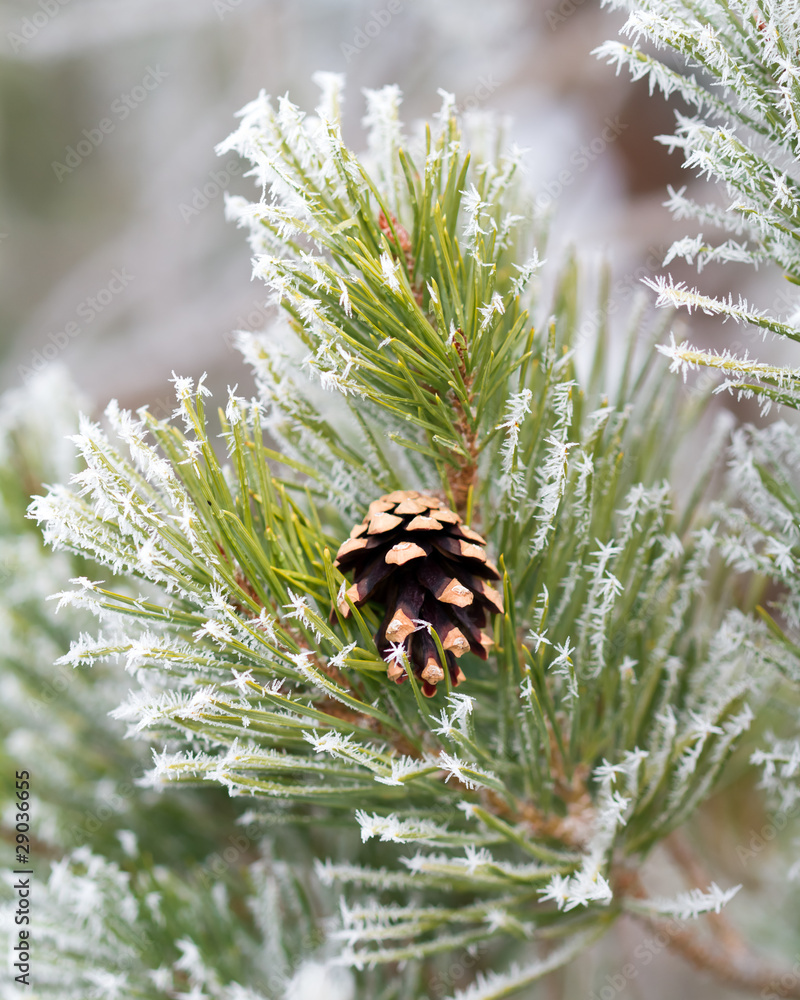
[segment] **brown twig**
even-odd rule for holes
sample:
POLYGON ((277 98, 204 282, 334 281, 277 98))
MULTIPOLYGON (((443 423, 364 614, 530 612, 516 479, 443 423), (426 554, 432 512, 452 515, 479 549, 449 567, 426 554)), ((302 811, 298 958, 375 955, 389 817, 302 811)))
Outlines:
MULTIPOLYGON (((461 516, 465 516, 470 490, 474 489, 477 480, 478 438, 477 431, 472 427, 466 411, 458 396, 453 394, 452 404, 456 414, 455 427, 464 444, 467 455, 454 470, 448 473, 448 481, 457 513, 461 516)), ((454 344, 460 359, 460 375, 466 390, 467 400, 470 407, 473 401, 473 377, 467 373, 464 358, 466 348, 460 328, 454 335, 454 344)))
POLYGON ((422 306, 424 298, 423 289, 418 282, 413 281, 416 266, 411 239, 407 231, 398 221, 394 215, 390 215, 388 220, 382 209, 378 217, 379 228, 387 240, 394 256, 398 258, 402 255, 412 293, 418 305, 422 306))
POLYGON ((584 847, 593 825, 595 810, 586 786, 589 769, 582 765, 574 770, 571 780, 567 781, 564 775, 554 771, 554 789, 566 806, 566 812, 564 816, 555 812, 545 813, 531 802, 519 799, 508 802, 491 789, 482 789, 481 794, 483 805, 497 816, 514 825, 523 824, 533 838, 558 841, 566 847, 579 850, 584 847))
POLYGON ((696 933, 680 929, 670 933, 660 921, 642 917, 643 921, 654 930, 666 934, 670 947, 698 969, 708 972, 717 979, 743 991, 750 992, 764 996, 787 998, 800 998, 800 977, 788 970, 777 970, 764 966, 759 958, 751 954, 733 954, 722 947, 701 942, 696 933))
MULTIPOLYGON (((665 846, 675 862, 685 875, 691 887, 706 890, 712 880, 693 851, 684 834, 675 830, 664 842, 665 846)), ((746 954, 747 944, 725 914, 712 912, 707 915, 709 927, 725 948, 734 953, 746 954)))
MULTIPOLYGON (((765 965, 736 934, 736 946, 733 950, 725 945, 721 936, 712 941, 705 940, 695 931, 686 930, 678 920, 662 920, 645 914, 629 911, 628 915, 640 922, 665 939, 664 943, 696 968, 737 989, 762 996, 800 999, 800 976, 788 969, 776 970, 765 965)), ((614 875, 616 894, 643 899, 647 896, 637 871, 621 870, 614 875)))

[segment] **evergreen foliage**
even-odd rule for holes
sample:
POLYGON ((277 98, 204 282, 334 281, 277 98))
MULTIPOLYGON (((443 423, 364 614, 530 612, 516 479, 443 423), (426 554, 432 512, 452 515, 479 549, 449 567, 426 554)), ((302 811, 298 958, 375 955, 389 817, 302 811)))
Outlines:
MULTIPOLYGON (((682 149, 686 168, 715 181, 727 197, 701 203, 688 196, 685 187, 671 192, 667 204, 677 219, 695 218, 713 237, 701 233, 675 241, 664 264, 678 257, 699 268, 713 261, 740 262, 778 267, 792 285, 800 284, 800 228, 800 177, 796 168, 800 142, 800 5, 794 0, 604 0, 605 5, 630 12, 622 31, 631 44, 608 40, 595 54, 629 70, 633 79, 648 78, 651 92, 676 93, 696 112, 690 116, 678 113, 675 134, 657 137, 671 150, 682 149)), ((720 371, 722 379, 717 391, 734 391, 739 398, 757 397, 766 412, 774 401, 796 408, 800 405, 800 368, 764 363, 745 354, 708 351, 673 342, 659 348, 672 359, 672 369, 684 373, 701 365, 720 371)), ((646 282, 658 293, 658 304, 706 312, 745 326, 749 334, 776 335, 795 342, 800 340, 796 296, 787 289, 777 295, 770 309, 757 308, 735 291, 722 299, 706 295, 666 275, 646 282)))
MULTIPOLYGON (((2 732, 2 834, 7 845, 16 839, 14 772, 23 767, 31 774, 30 840, 32 869, 33 988, 16 984, 10 962, 0 983, 2 1000, 16 1000, 23 995, 74 1000, 203 996, 223 1000, 269 1000, 283 996, 294 975, 315 975, 301 964, 323 945, 325 934, 301 874, 274 859, 259 822, 239 824, 224 795, 163 796, 140 784, 151 756, 145 745, 122 740, 119 725, 107 715, 126 695, 130 679, 114 666, 96 665, 91 671, 57 660, 69 647, 71 638, 92 624, 87 611, 49 599, 55 585, 65 588, 88 568, 82 559, 46 551, 36 526, 24 516, 30 498, 46 481, 67 478, 75 467, 74 450, 62 434, 78 428, 79 398, 61 369, 53 369, 0 399, 0 543, 3 637, 0 659, 0 728, 2 732), (281 923, 288 929, 282 936, 273 932, 281 923)), ((0 885, 0 939, 8 956, 19 938, 13 877, 0 885)))
MULTIPOLYGON (((221 786, 274 828, 290 830, 295 857, 316 856, 319 882, 343 890, 340 927, 329 935, 325 961, 354 969, 340 984, 343 996, 498 998, 511 995, 569 961, 627 910, 653 918, 718 911, 738 887, 647 899, 639 874, 648 854, 714 793, 735 750, 753 750, 748 729, 779 682, 786 653, 771 627, 734 606, 729 574, 714 572, 715 551, 736 544, 702 506, 722 436, 713 437, 686 501, 670 489, 677 445, 703 409, 664 376, 640 315, 633 317, 622 374, 608 370, 608 332, 601 326, 588 344, 581 312, 589 309, 576 263, 562 264, 549 302, 535 292, 544 239, 519 180, 519 157, 485 121, 464 134, 447 93, 433 127, 407 137, 400 120, 397 87, 367 93, 368 156, 357 158, 341 139, 341 79, 320 74, 322 97, 316 116, 262 95, 242 112, 241 125, 219 151, 236 150, 251 161, 261 201, 229 200, 229 213, 249 229, 256 273, 288 318, 267 335, 240 334, 239 345, 254 371, 258 395, 248 400, 231 391, 220 417, 224 459, 213 440, 203 378, 174 377, 177 405, 172 420, 108 405, 104 427, 84 417, 74 438, 83 464, 69 485, 55 485, 30 506, 50 545, 103 565, 104 579, 77 577, 58 603, 100 617, 101 632, 81 635, 60 661, 74 666, 124 662, 137 688, 112 713, 155 748, 147 785, 221 786), (487 661, 464 655, 465 682, 454 692, 447 675, 435 699, 424 699, 411 669, 405 685, 392 684, 373 638, 383 610, 368 605, 336 613, 347 584, 331 557, 375 498, 398 488, 438 494, 484 536, 503 577, 504 612, 493 620, 494 647, 487 661), (456 981, 447 962, 461 948, 473 955, 473 982, 456 981)), ((124 886, 114 865, 81 852, 72 859, 71 880, 96 870, 108 908, 133 915, 153 891, 173 899, 172 874, 139 872, 124 886)), ((263 995, 256 962, 252 982, 231 987, 225 947, 215 960, 186 950, 171 962, 197 994, 239 1000, 263 995)), ((225 942, 245 940, 217 892, 191 896, 225 942)), ((139 949, 129 986, 143 989, 152 952, 139 949)), ((183 915, 171 935, 181 949, 183 915)))
MULTIPOLYGON (((691 218, 717 235, 714 240, 700 234, 675 241, 664 263, 680 257, 702 269, 710 261, 750 263, 778 273, 790 284, 777 291, 770 308, 757 308, 734 290, 723 298, 713 298, 663 275, 648 283, 658 293, 657 304, 699 310, 743 326, 746 338, 783 338, 790 357, 800 336, 795 285, 800 284, 800 175, 796 169, 800 144, 800 5, 794 0, 759 0, 755 3, 723 0, 607 0, 608 7, 626 9, 630 14, 622 29, 630 44, 609 40, 596 53, 641 78, 667 96, 677 92, 694 110, 692 117, 678 113, 675 134, 657 138, 671 149, 682 149, 686 168, 716 183, 715 200, 701 203, 686 195, 686 189, 671 191, 667 204, 677 219, 691 218)), ((798 612, 800 488, 796 423, 779 421, 764 428, 745 427, 735 434, 729 456, 736 506, 719 509, 730 533, 722 546, 727 563, 740 572, 764 573, 778 583, 768 607, 757 609, 785 650, 776 663, 792 683, 783 693, 780 724, 788 739, 772 739, 788 755, 779 769, 780 758, 757 751, 753 761, 767 764, 764 781, 778 807, 785 808, 795 795, 793 777, 797 724, 796 685, 800 627, 798 612)), ((720 352, 697 349, 673 339, 658 348, 672 360, 671 370, 683 375, 704 365, 721 375, 716 391, 757 399, 764 414, 776 403, 791 409, 800 409, 800 368, 769 363, 726 349, 720 352)))

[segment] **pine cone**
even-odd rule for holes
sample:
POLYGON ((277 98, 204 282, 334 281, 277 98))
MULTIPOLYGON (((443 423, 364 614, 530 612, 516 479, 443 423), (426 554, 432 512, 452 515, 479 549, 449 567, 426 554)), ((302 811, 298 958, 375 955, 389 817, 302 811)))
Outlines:
MULTIPOLYGON (((485 660, 492 641, 484 630, 488 614, 503 613, 502 595, 485 581, 501 578, 495 566, 487 560, 484 538, 463 524, 462 519, 438 499, 412 491, 395 491, 373 502, 363 522, 355 527, 339 549, 334 564, 344 573, 354 569, 354 582, 345 594, 357 608, 368 601, 382 603, 387 610, 374 639, 383 658, 402 645, 426 696, 432 697, 447 668, 454 686, 465 678, 455 660, 468 650, 485 660), (447 662, 442 665, 435 642, 426 625, 432 626, 440 638, 447 662)), ((406 679, 406 671, 395 657, 389 664, 387 675, 399 684, 406 679)), ((337 604, 345 618, 350 610, 344 597, 337 604)))

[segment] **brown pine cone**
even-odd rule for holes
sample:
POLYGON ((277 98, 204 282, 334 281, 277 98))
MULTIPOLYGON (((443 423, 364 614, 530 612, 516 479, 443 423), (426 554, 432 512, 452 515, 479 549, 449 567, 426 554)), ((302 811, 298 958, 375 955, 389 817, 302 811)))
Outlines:
MULTIPOLYGON (((432 697, 447 668, 454 686, 465 678, 455 660, 468 650, 485 660, 492 641, 484 630, 488 615, 504 612, 501 594, 485 581, 501 579, 495 566, 487 560, 484 538, 464 525, 461 518, 438 499, 412 491, 395 491, 373 502, 363 522, 355 527, 338 551, 334 565, 344 573, 354 570, 354 582, 345 594, 357 608, 368 601, 384 604, 386 612, 374 639, 383 658, 402 645, 426 696, 432 697), (440 638, 447 662, 442 665, 435 642, 425 625, 433 626, 440 638)), ((406 670, 395 657, 388 666, 387 675, 399 684, 406 679, 406 670)), ((344 597, 337 604, 345 618, 351 612, 344 597)))

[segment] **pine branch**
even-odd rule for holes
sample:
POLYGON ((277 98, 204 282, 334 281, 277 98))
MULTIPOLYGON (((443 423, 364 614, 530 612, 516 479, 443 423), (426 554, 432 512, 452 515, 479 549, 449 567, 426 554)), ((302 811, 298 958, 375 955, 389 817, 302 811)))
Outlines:
MULTIPOLYGON (((649 77, 651 93, 656 86, 667 96, 676 91, 697 111, 693 118, 678 113, 675 134, 657 137, 671 150, 682 149, 686 167, 716 182, 727 195, 727 206, 702 204, 671 188, 668 204, 677 219, 690 218, 747 237, 743 243, 728 239, 715 243, 701 234, 676 241, 665 258, 665 266, 677 255, 697 264, 699 270, 711 260, 778 265, 792 284, 800 284, 800 179, 795 168, 800 143, 800 79, 796 63, 800 26, 796 2, 751 5, 714 0, 697 4, 688 0, 613 0, 606 5, 630 12, 622 31, 632 43, 606 42, 595 54, 630 70, 633 79, 649 77), (679 57, 679 65, 665 65, 667 49, 679 57), (656 54, 642 49, 645 42, 655 46, 656 54)), ((757 396, 765 411, 775 402, 797 409, 800 404, 792 384, 796 369, 756 363, 730 355, 679 348, 672 355, 676 365, 703 365, 732 373, 719 388, 738 391, 739 398, 757 396)), ((659 293, 658 303, 701 309, 795 341, 800 339, 794 297, 784 292, 777 299, 791 308, 786 318, 748 306, 740 297, 715 299, 661 277, 647 283, 659 293)))
POLYGON ((239 342, 255 374, 257 395, 248 401, 231 390, 220 417, 224 459, 210 436, 204 380, 175 376, 176 412, 169 420, 108 405, 103 426, 84 418, 74 439, 83 464, 69 486, 55 486, 30 506, 50 545, 98 562, 112 583, 78 576, 57 603, 89 610, 101 620, 99 634, 78 636, 62 662, 72 666, 124 660, 137 687, 112 714, 155 748, 149 786, 218 786, 249 802, 268 823, 302 831, 305 857, 317 856, 320 882, 345 886, 341 961, 371 996, 401 959, 431 971, 448 951, 486 940, 501 956, 519 955, 520 965, 475 981, 467 997, 507 996, 569 959, 620 916, 611 876, 622 858, 633 863, 685 821, 714 790, 776 682, 779 645, 771 630, 731 606, 730 582, 718 587, 710 571, 717 547, 730 541, 702 508, 704 488, 719 458, 715 440, 696 464, 700 486, 680 505, 668 485, 681 434, 699 420, 703 403, 680 400, 676 379, 666 387, 651 350, 642 362, 631 330, 622 379, 610 367, 605 330, 598 336, 589 380, 575 364, 584 314, 594 308, 574 259, 560 266, 552 301, 537 301, 534 212, 518 180, 519 154, 493 135, 487 151, 462 132, 447 94, 434 128, 405 137, 396 87, 368 94, 369 156, 357 157, 341 140, 341 80, 324 75, 317 116, 306 116, 287 99, 253 101, 224 150, 238 150, 251 161, 262 200, 231 199, 229 212, 249 229, 255 264, 301 348, 295 352, 285 326, 239 342), (325 863, 310 830, 319 825, 348 829, 362 838, 334 840, 325 863), (524 942, 563 935, 564 948, 533 960, 524 942), (323 403, 300 369, 330 392, 323 403))

